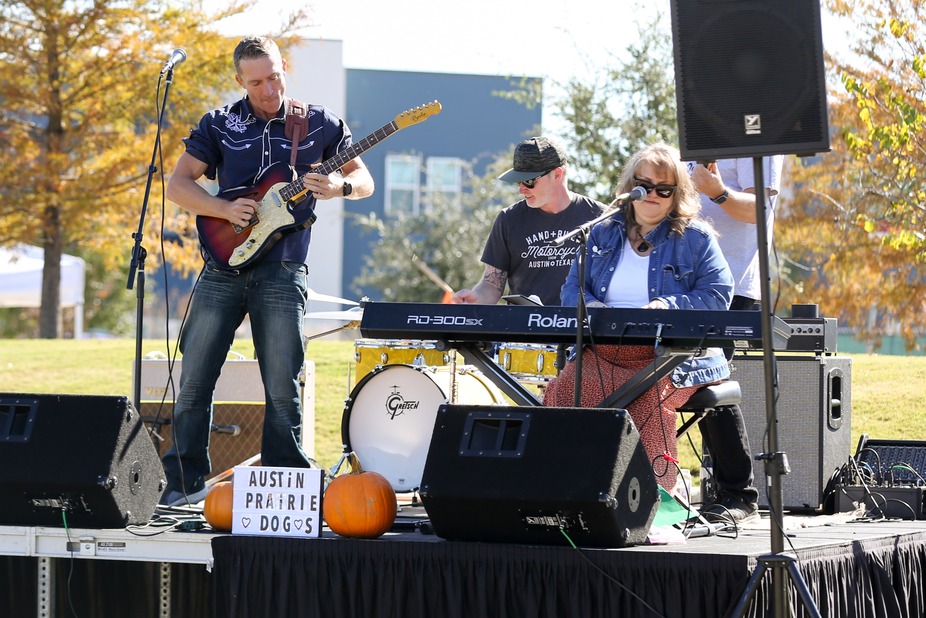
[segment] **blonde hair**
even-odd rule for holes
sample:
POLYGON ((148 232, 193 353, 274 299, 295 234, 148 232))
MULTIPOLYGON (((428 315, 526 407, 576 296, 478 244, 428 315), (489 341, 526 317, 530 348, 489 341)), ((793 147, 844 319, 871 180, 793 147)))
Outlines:
MULTIPOLYGON (((676 189, 672 197, 673 203, 667 215, 671 231, 681 236, 690 221, 698 217, 701 209, 700 197, 689 175, 686 163, 681 161, 678 149, 665 143, 660 142, 649 145, 632 155, 625 167, 620 179, 617 191, 618 195, 631 191, 636 184, 634 178, 642 166, 649 165, 674 178, 676 189)), ((628 230, 641 227, 635 220, 633 202, 629 202, 621 207, 627 222, 628 230)))

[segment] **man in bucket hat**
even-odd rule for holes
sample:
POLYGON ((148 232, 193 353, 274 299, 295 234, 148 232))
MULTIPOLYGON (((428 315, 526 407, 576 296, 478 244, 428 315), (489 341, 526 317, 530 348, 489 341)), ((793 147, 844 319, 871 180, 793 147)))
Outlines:
POLYGON ((545 305, 560 305, 560 289, 575 257, 578 245, 571 242, 558 247, 551 243, 554 239, 599 216, 606 206, 601 203, 570 191, 567 182, 568 162, 564 148, 554 138, 539 136, 522 141, 515 147, 512 168, 499 176, 499 180, 517 183, 522 199, 502 210, 497 216, 485 246, 481 260, 485 265, 484 278, 471 289, 458 290, 452 297, 452 303, 496 304, 501 298, 507 285, 511 294, 534 297, 545 305))

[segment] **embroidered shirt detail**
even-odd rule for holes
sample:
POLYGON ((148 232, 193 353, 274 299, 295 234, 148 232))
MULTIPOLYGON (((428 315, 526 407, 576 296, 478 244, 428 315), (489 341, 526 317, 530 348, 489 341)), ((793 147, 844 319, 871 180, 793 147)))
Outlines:
POLYGON ((240 133, 244 133, 246 130, 246 122, 242 121, 239 115, 232 112, 227 113, 226 126, 229 130, 234 131, 240 133))

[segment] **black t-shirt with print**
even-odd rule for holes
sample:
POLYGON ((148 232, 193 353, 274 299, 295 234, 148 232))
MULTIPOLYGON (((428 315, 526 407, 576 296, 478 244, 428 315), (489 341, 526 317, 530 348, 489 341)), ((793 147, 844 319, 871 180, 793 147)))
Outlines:
POLYGON ((573 239, 560 246, 552 245, 554 239, 599 216, 605 207, 601 203, 584 196, 575 195, 570 205, 560 213, 552 214, 537 208, 530 208, 524 199, 500 211, 493 225, 482 256, 482 262, 506 272, 508 276, 509 294, 536 295, 544 305, 559 305, 561 288, 575 258, 578 245, 573 239))

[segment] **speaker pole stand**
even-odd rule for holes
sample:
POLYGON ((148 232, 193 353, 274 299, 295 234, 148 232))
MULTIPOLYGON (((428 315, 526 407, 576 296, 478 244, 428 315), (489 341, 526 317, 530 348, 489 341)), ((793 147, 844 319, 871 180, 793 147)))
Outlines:
POLYGON ((793 557, 782 555, 784 544, 783 502, 781 484, 781 476, 790 472, 786 452, 779 451, 778 436, 777 397, 778 392, 777 369, 772 340, 772 327, 771 292, 769 268, 769 243, 765 205, 766 201, 763 157, 754 157, 754 182, 756 197, 756 222, 760 272, 763 358, 768 444, 768 452, 757 455, 755 459, 764 461, 766 476, 769 480, 769 494, 771 553, 758 557, 758 565, 751 577, 733 613, 737 617, 745 617, 749 602, 753 599, 766 572, 771 568, 772 582, 772 615, 778 618, 790 617, 786 576, 790 577, 808 614, 813 617, 821 616, 802 577, 793 557))

